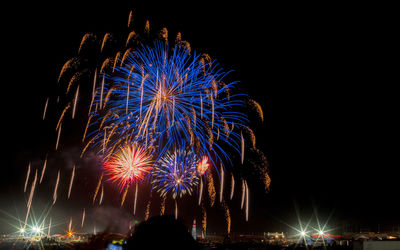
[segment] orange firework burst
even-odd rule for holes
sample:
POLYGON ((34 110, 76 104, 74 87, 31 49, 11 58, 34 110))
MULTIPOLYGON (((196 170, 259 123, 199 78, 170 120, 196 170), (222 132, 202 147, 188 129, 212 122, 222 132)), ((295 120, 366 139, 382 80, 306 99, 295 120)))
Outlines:
POLYGON ((198 163, 197 170, 200 176, 202 175, 208 170, 209 166, 208 159, 207 157, 203 157, 203 159, 198 163))
POLYGON ((151 156, 149 152, 144 148, 136 144, 127 145, 114 155, 110 160, 106 162, 104 166, 106 174, 110 176, 109 180, 114 182, 118 182, 122 190, 126 186, 130 184, 136 180, 142 180, 145 174, 151 170, 151 156))

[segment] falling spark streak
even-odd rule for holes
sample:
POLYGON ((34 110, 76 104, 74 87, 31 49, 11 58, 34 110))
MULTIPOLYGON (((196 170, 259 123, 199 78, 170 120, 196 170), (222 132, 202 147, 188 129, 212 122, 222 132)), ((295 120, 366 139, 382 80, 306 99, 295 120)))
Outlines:
POLYGON ((101 205, 103 200, 104 192, 104 187, 102 184, 101 188, 101 192, 100 196, 99 205, 101 205))
POLYGON ((48 228, 48 233, 47 233, 49 237, 50 235, 51 225, 52 219, 50 216, 48 228))
POLYGON ((222 202, 223 195, 224 181, 224 172, 222 164, 221 165, 221 172, 220 187, 220 202, 222 202))
POLYGON ((96 81, 97 77, 97 67, 95 70, 93 81, 92 96, 93 99, 95 96, 96 81))
POLYGON ((245 194, 246 190, 245 189, 245 183, 243 179, 242 181, 242 190, 241 205, 241 209, 243 209, 245 194))
POLYGON ((35 189, 36 185, 37 177, 37 170, 36 168, 35 175, 35 176, 31 186, 31 189, 27 205, 27 212, 25 220, 24 227, 24 229, 27 223, 27 220, 29 216, 29 214, 31 207, 32 202, 35 189))
POLYGON ((70 197, 71 192, 74 179, 75 171, 75 167, 74 165, 72 172, 69 186, 68 195, 68 200, 70 197))
POLYGON ((47 162, 47 154, 43 165, 43 166, 40 179, 39 183, 41 183, 43 179, 46 168, 47 162))
POLYGON ((74 99, 74 103, 72 113, 72 119, 74 119, 76 108, 78 98, 79 92, 79 85, 78 85, 75 95, 74 99))
POLYGON ((85 207, 83 210, 82 216, 81 227, 83 228, 85 217, 85 207))
POLYGON ((68 229, 69 232, 71 232, 72 226, 72 217, 70 217, 68 229))
POLYGON ((103 177, 103 173, 100 177, 97 185, 95 191, 93 198, 93 205, 94 203, 96 198, 101 184, 103 177))
POLYGON ((246 210, 245 208, 246 216, 246 221, 248 221, 248 217, 249 201, 249 191, 248 186, 246 181, 246 210))
POLYGON ((24 187, 24 192, 25 194, 26 190, 30 174, 31 168, 31 163, 28 164, 28 169, 26 177, 26 179, 24 187))
POLYGON ((202 178, 200 178, 200 185, 199 190, 200 188, 199 195, 198 205, 202 204, 201 203, 203 190, 203 185, 202 178))
POLYGON ((57 178, 55 187, 53 195, 53 205, 54 205, 57 199, 57 191, 59 183, 60 177, 60 170, 58 170, 57 178))
POLYGON ((138 185, 136 181, 135 194, 134 205, 134 209, 133 213, 135 216, 136 210, 137 201, 138 189, 138 185))
POLYGON ((150 213, 151 199, 150 199, 147 204, 145 213, 145 217, 144 220, 147 221, 149 217, 150 213))
POLYGON ((47 98, 46 101, 44 108, 43 117, 42 119, 44 120, 45 118, 48 105, 49 98, 47 98))
POLYGON ((207 215, 206 210, 204 205, 202 205, 202 229, 204 233, 204 236, 206 236, 207 222, 207 215))
POLYGON ((100 99, 100 107, 102 107, 103 92, 104 90, 105 77, 103 75, 101 88, 100 99))
POLYGON ((125 201, 128 190, 130 185, 128 185, 130 184, 126 185, 126 187, 122 196, 121 203, 120 207, 122 207, 125 201))
POLYGON ((243 165, 244 159, 244 150, 245 146, 244 139, 242 132, 241 133, 241 162, 243 165))
POLYGON ((210 173, 207 175, 208 179, 208 191, 210 199, 210 206, 212 207, 214 205, 215 201, 216 192, 215 190, 214 181, 211 173, 210 173))
POLYGON ((228 205, 224 202, 226 201, 222 202, 222 205, 224 209, 225 213, 225 217, 227 225, 227 232, 229 235, 231 228, 231 220, 230 211, 228 205))
POLYGON ((231 187, 230 200, 232 200, 234 194, 234 190, 235 182, 233 174, 232 173, 231 183, 231 187))
POLYGON ((160 209, 160 216, 164 215, 165 211, 166 197, 167 196, 163 196, 162 199, 160 209))
POLYGON ((58 132, 56 144, 55 150, 59 149, 58 148, 59 142, 61 131, 62 123, 58 129, 58 132))

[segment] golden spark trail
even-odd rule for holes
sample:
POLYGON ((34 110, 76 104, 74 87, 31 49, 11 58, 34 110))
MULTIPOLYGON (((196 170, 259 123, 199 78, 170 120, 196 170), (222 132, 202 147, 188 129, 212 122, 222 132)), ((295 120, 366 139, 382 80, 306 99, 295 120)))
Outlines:
POLYGON ((121 54, 121 53, 122 52, 118 51, 114 59, 114 61, 112 73, 114 73, 116 66, 117 63, 119 58, 120 58, 121 54))
POLYGON ((147 221, 149 217, 150 213, 151 199, 151 197, 147 204, 145 213, 145 217, 144 220, 147 221))
POLYGON ((87 39, 90 39, 88 38, 94 35, 90 33, 86 33, 83 37, 81 41, 81 42, 80 46, 78 50, 78 54, 79 54, 81 50, 87 39))
POLYGON ((101 205, 103 200, 104 192, 104 185, 102 185, 101 188, 101 192, 100 196, 99 205, 101 205))
POLYGON ((222 207, 223 206, 225 213, 225 217, 227 225, 227 233, 230 234, 231 228, 231 220, 230 211, 228 206, 225 202, 224 200, 222 203, 222 207))
POLYGON ((58 121, 56 128, 57 131, 60 125, 61 127, 62 120, 66 112, 70 107, 70 103, 68 103, 68 104, 64 109, 58 121))
POLYGON ((120 66, 122 66, 125 60, 130 53, 131 49, 132 48, 128 48, 125 52, 123 56, 121 61, 120 66))
POLYGON ((160 216, 164 215, 165 213, 166 198, 166 196, 163 196, 162 199, 160 209, 160 216))
POLYGON ((97 67, 95 70, 93 81, 92 93, 92 97, 94 100, 95 94, 96 85, 97 73, 97 67))
POLYGON ((29 216, 29 214, 31 207, 32 202, 35 189, 36 185, 37 177, 37 170, 36 168, 35 175, 35 176, 31 186, 31 189, 27 204, 27 211, 24 225, 24 229, 27 223, 27 220, 29 216))
POLYGON ((75 167, 74 165, 72 172, 69 186, 68 195, 68 200, 70 197, 71 192, 74 179, 75 171, 75 167))
POLYGON ((90 144, 94 141, 94 138, 92 138, 86 145, 82 151, 82 152, 80 156, 80 158, 82 158, 84 153, 85 153, 90 144))
POLYGON ((199 190, 200 188, 199 195, 198 205, 202 204, 201 203, 203 190, 203 184, 201 176, 200 179, 200 185, 199 190))
POLYGON ((59 141, 61 133, 61 126, 62 128, 61 124, 59 128, 58 127, 58 132, 56 144, 55 149, 56 151, 58 149, 59 141))
POLYGON ((68 94, 70 90, 70 89, 75 82, 78 81, 82 74, 81 72, 78 72, 74 74, 72 78, 71 78, 67 87, 66 94, 68 94))
POLYGON ((75 63, 77 59, 76 58, 72 58, 68 60, 63 66, 60 72, 57 82, 59 82, 62 76, 65 72, 68 69, 75 63))
POLYGON ((102 52, 107 41, 111 36, 111 34, 110 33, 106 33, 104 36, 101 47, 100 52, 102 52))
POLYGON ((120 207, 122 207, 125 201, 128 190, 130 185, 128 185, 130 184, 126 185, 126 187, 122 196, 120 207))
POLYGON ((136 181, 135 194, 134 205, 134 209, 133 213, 135 216, 137 201, 138 189, 138 185, 136 181))
POLYGON ((43 117, 42 119, 44 120, 45 118, 48 105, 49 98, 47 98, 46 101, 44 108, 43 117))
POLYGON ((100 109, 102 106, 102 102, 103 94, 105 79, 103 75, 101 88, 100 99, 100 109))
POLYGON ((55 187, 53 195, 53 202, 52 204, 54 205, 57 199, 57 191, 59 183, 60 177, 60 170, 58 170, 57 178, 55 187))
POLYGON ((134 32, 136 31, 131 31, 128 36, 127 40, 126 41, 126 45, 124 46, 128 47, 129 43, 131 40, 131 39, 136 37, 138 35, 134 32))
POLYGON ((75 115, 76 109, 76 108, 79 92, 79 85, 78 85, 75 95, 74 99, 74 103, 72 113, 72 118, 73 120, 75 115))
POLYGON ((231 187, 230 200, 232 200, 234 194, 234 190, 235 182, 233 174, 232 173, 231 183, 231 187))
POLYGON ((251 105, 255 108, 262 122, 264 121, 263 111, 260 104, 254 100, 250 99, 249 101, 251 105))
POLYGON ((204 237, 206 237, 207 221, 207 215, 206 210, 204 205, 202 205, 202 229, 204 233, 204 237))
POLYGON ((215 201, 216 193, 214 183, 214 181, 211 173, 208 173, 207 178, 208 176, 208 190, 210 201, 210 206, 212 207, 214 205, 215 201))
POLYGON ((31 164, 29 161, 28 168, 26 178, 25 184, 24 187, 24 192, 26 192, 26 190, 30 174, 31 168, 31 164))
POLYGON ((72 217, 70 217, 68 229, 69 232, 71 232, 72 226, 72 217))
POLYGON ((88 127, 89 127, 92 116, 89 116, 88 121, 85 128, 82 140, 83 143, 86 137, 88 127))
POLYGON ((221 175, 220 179, 221 177, 220 182, 220 202, 222 202, 223 195, 224 181, 224 170, 222 164, 221 165, 221 175))
POLYGON ((82 215, 81 228, 83 228, 85 217, 85 209, 84 207, 82 215))
POLYGON ((256 138, 254 133, 250 128, 246 127, 245 127, 248 132, 250 135, 252 146, 253 149, 257 148, 256 147, 256 138))
POLYGON ((245 191, 246 193, 245 187, 245 183, 243 179, 242 181, 242 190, 241 205, 241 209, 243 209, 244 202, 245 196, 245 191))
POLYGON ((243 165, 244 159, 244 150, 245 146, 244 139, 242 132, 241 133, 241 162, 243 165))
POLYGON ((248 221, 248 214, 249 210, 248 212, 249 206, 249 189, 246 181, 246 206, 245 210, 246 214, 246 221, 248 221))
POLYGON ((128 22, 128 26, 127 24, 128 28, 133 24, 133 13, 131 10, 129 15, 128 22))
POLYGON ((144 33, 148 35, 150 32, 150 24, 149 20, 146 20, 145 25, 144 33))
POLYGON ((39 183, 41 183, 43 179, 46 168, 47 162, 47 154, 43 165, 43 166, 40 179, 39 183))
POLYGON ((97 185, 95 191, 93 198, 93 205, 94 203, 96 198, 101 184, 103 177, 103 172, 102 175, 100 177, 97 185))

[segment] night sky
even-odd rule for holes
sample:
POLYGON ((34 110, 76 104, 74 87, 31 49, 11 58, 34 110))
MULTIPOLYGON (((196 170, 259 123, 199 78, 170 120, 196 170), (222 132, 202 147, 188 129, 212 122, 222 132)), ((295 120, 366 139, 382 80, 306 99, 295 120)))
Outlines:
MULTIPOLYGON (((2 17, 2 80, 2 171, 0 177, 0 210, 13 214, 18 210, 22 218, 25 210, 23 188, 28 161, 42 161, 48 149, 53 147, 55 140, 54 122, 43 122, 41 118, 46 97, 51 95, 60 70, 66 60, 76 55, 82 36, 90 31, 101 37, 107 32, 125 36, 129 11, 134 10, 136 27, 142 27, 148 18, 153 32, 166 25, 172 38, 179 30, 195 50, 208 53, 224 68, 234 70, 230 78, 241 81, 241 90, 260 103, 264 112, 264 123, 252 119, 251 124, 256 134, 258 147, 264 152, 268 160, 272 181, 271 190, 267 194, 261 189, 251 189, 250 220, 246 223, 238 202, 232 208, 232 232, 289 231, 283 222, 296 225, 295 206, 303 219, 307 221, 315 209, 323 222, 331 215, 330 225, 340 227, 345 224, 376 231, 378 223, 381 230, 389 230, 400 223, 399 214, 398 153, 397 140, 395 136, 397 115, 394 86, 398 82, 391 78, 395 68, 389 62, 392 52, 388 49, 391 33, 389 26, 393 21, 392 15, 383 15, 380 9, 373 6, 302 6, 285 4, 261 6, 253 5, 231 5, 221 6, 199 4, 198 6, 174 5, 134 6, 98 6, 91 8, 75 6, 48 6, 34 10, 26 6, 16 6, 3 10, 12 14, 8 18, 2 17)), ((70 217, 59 211, 72 204, 76 209, 78 218, 83 205, 75 201, 61 201, 53 212, 70 217)), ((38 200, 37 205, 51 202, 53 184, 48 180, 48 191, 41 189, 40 196, 49 196, 38 200)), ((220 221, 210 225, 209 231, 223 232, 224 222, 221 216, 220 221)), ((0 232, 9 232, 9 226, 0 222, 0 232)), ((58 166, 50 166, 49 175, 54 177, 58 166)), ((208 218, 218 218, 218 211, 208 218)), ((97 176, 87 181, 95 183, 97 176)), ((0 213, 1 218, 10 218, 0 213)))

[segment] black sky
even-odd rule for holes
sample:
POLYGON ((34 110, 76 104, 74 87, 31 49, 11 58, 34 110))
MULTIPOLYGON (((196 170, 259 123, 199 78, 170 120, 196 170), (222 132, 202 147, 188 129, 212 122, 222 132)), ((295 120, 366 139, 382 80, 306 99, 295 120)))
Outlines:
POLYGON ((306 216, 315 206, 325 220, 333 210, 332 220, 338 223, 345 221, 364 227, 369 225, 373 229, 379 223, 389 228, 400 223, 398 202, 399 190, 397 170, 398 166, 397 123, 395 80, 391 47, 394 17, 382 6, 355 6, 270 4, 266 6, 248 5, 231 5, 219 6, 201 4, 197 6, 173 5, 79 7, 75 6, 49 6, 35 9, 19 6, 9 7, 10 17, 2 17, 3 31, 2 72, 2 93, 3 159, 0 187, 0 209, 10 211, 23 200, 22 189, 28 160, 43 157, 54 133, 51 126, 40 123, 45 97, 49 95, 64 62, 76 54, 82 35, 89 31, 101 36, 106 32, 119 34, 125 32, 129 10, 134 9, 136 25, 140 26, 149 18, 153 31, 167 26, 172 37, 179 30, 196 50, 208 53, 226 69, 234 69, 233 77, 242 82, 243 90, 262 105, 265 119, 263 125, 253 120, 258 145, 267 156, 272 180, 271 192, 266 194, 259 190, 253 191, 249 223, 243 223, 243 214, 237 209, 242 219, 234 219, 232 231, 244 231, 287 230, 279 220, 294 224, 295 203, 306 216))

